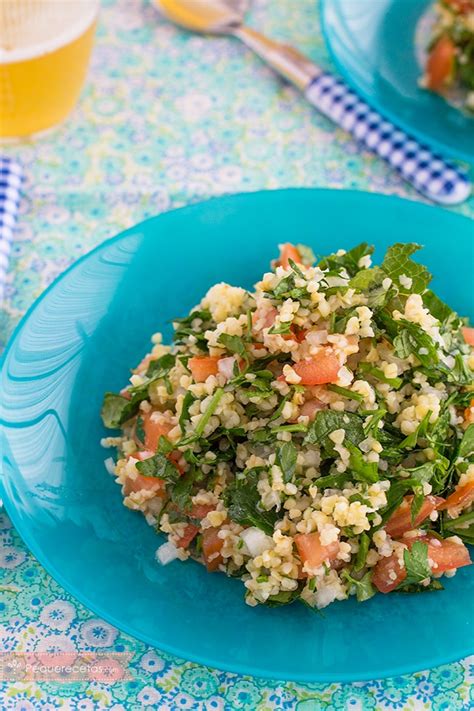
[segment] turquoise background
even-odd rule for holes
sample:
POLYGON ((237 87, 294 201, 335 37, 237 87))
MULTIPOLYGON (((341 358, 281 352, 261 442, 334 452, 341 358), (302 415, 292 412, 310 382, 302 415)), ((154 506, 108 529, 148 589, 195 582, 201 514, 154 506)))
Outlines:
MULTIPOLYGON (((104 239, 152 214, 218 194, 290 186, 346 187, 416 197, 383 163, 360 151, 352 141, 309 108, 292 88, 284 86, 256 59, 230 40, 189 37, 160 21, 149 3, 122 0, 104 5, 90 79, 80 105, 65 126, 37 142, 8 149, 24 164, 28 180, 13 253, 5 306, 0 313, 0 342, 5 342, 22 313, 59 272, 80 255, 104 239)), ((4 684, 0 688, 0 707, 10 709, 142 709, 299 709, 469 709, 473 704, 474 658, 426 672, 385 681, 345 685, 274 683, 207 669, 154 651, 99 620, 69 596, 34 561, 3 514, 1 521, 0 647, 27 650, 56 646, 64 650, 81 647, 132 652, 134 681, 107 687, 102 685, 4 684)), ((252 23, 278 38, 293 43, 329 67, 312 0, 253 2, 252 23)), ((473 198, 455 211, 474 217, 473 198)))

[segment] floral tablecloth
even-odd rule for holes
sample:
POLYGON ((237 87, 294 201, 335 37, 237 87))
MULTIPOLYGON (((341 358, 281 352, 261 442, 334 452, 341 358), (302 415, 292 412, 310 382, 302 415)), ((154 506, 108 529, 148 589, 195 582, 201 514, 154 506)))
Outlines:
MULTIPOLYGON (((222 193, 292 186, 322 186, 383 192, 418 199, 383 163, 360 151, 353 141, 317 114, 302 99, 236 42, 225 38, 210 39, 183 34, 162 20, 147 0, 110 0, 104 2, 90 77, 78 109, 65 125, 39 141, 11 147, 6 152, 19 158, 26 172, 26 185, 3 307, 0 311, 0 347, 4 346, 17 321, 36 297, 71 262, 104 239, 153 214, 222 193)), ((303 684, 272 682, 209 669, 160 653, 96 618, 61 588, 31 556, 4 513, 0 517, 0 650, 107 650, 131 652, 132 680, 109 685, 79 682, 66 684, 6 682, 0 685, 0 709, 70 709, 76 711, 155 709, 246 710, 294 709, 300 711, 327 709, 429 709, 449 711, 474 708, 474 657, 421 673, 388 680, 353 684, 303 684)), ((256 27, 296 45, 326 66, 331 66, 321 35, 315 0, 254 0, 249 18, 256 27)), ((457 210, 473 218, 474 199, 457 210)))

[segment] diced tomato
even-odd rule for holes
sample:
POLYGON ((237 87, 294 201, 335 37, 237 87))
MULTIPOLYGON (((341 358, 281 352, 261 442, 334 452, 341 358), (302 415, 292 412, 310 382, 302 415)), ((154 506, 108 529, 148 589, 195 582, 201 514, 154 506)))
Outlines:
POLYGON ((462 14, 466 14, 471 11, 474 11, 474 0, 445 0, 446 3, 451 6, 454 11, 462 14))
POLYGON ((193 504, 189 514, 192 518, 201 519, 205 518, 206 515, 211 511, 215 510, 215 505, 211 504, 193 504))
POLYGON ((465 422, 470 423, 474 423, 474 399, 472 399, 470 403, 469 407, 465 408, 464 413, 464 418, 465 422))
POLYGON ((119 394, 126 399, 129 400, 131 399, 131 395, 128 389, 126 387, 122 389, 121 389, 119 394))
POLYGON ((303 403, 300 410, 300 416, 308 416, 311 422, 314 419, 317 412, 327 407, 326 404, 317 399, 311 399, 303 403))
POLYGON ((208 528, 203 530, 202 539, 202 550, 207 569, 209 572, 216 571, 221 563, 224 561, 220 553, 223 545, 223 540, 218 535, 220 528, 208 528))
POLYGON ((187 524, 184 530, 183 536, 177 541, 176 546, 182 548, 187 548, 189 545, 199 532, 199 528, 192 524, 187 524))
POLYGON ((471 346, 474 347, 474 328, 470 327, 464 327, 461 329, 463 337, 466 343, 471 346))
MULTIPOLYGON (((409 549, 416 540, 427 544, 427 555, 429 560, 433 562, 432 572, 439 573, 471 564, 469 553, 464 544, 455 542, 450 539, 440 539, 428 534, 429 535, 403 539, 409 549)), ((379 560, 373 570, 372 583, 381 593, 388 593, 395 589, 406 577, 406 569, 400 565, 398 554, 394 553, 390 556, 379 560)))
POLYGON ((196 382, 205 382, 209 376, 218 374, 218 365, 219 357, 215 356, 196 356, 189 359, 188 366, 191 371, 193 378, 196 382))
POLYGON ((428 58, 426 69, 427 83, 428 88, 434 91, 441 91, 447 86, 453 74, 456 52, 456 48, 453 42, 448 35, 442 35, 432 49, 428 58))
POLYGON ((331 383, 336 381, 340 367, 338 358, 332 349, 327 348, 316 355, 309 359, 305 359, 298 362, 293 365, 295 372, 300 376, 302 385, 317 385, 331 383))
POLYGON ((457 516, 464 509, 474 502, 474 481, 470 481, 461 486, 457 486, 452 494, 450 494, 442 504, 438 506, 438 510, 447 510, 457 516))
POLYGON ((301 343, 305 340, 307 332, 307 330, 299 327, 299 326, 292 325, 291 330, 291 337, 299 343, 301 343))
POLYGON ((295 246, 289 243, 286 243, 280 246, 280 256, 277 262, 276 261, 276 266, 281 266, 286 269, 290 266, 289 260, 291 260, 297 264, 302 264, 302 259, 301 254, 295 246))
POLYGON ((143 427, 145 435, 145 440, 144 444, 147 449, 156 452, 158 446, 159 440, 161 436, 166 436, 173 427, 173 425, 163 420, 155 421, 152 411, 143 415, 143 427))
POLYGON ((439 539, 434 537, 430 537, 428 543, 428 558, 435 563, 432 568, 433 572, 439 573, 465 566, 471 564, 469 552, 464 543, 458 543, 450 539, 439 539))
POLYGON ((319 534, 317 532, 308 534, 300 534, 294 537, 294 541, 296 545, 302 564, 306 563, 313 568, 320 566, 326 560, 332 561, 336 558, 339 550, 339 544, 337 541, 327 545, 322 545, 319 534))
POLYGON ((418 513, 412 524, 411 507, 413 500, 413 496, 406 496, 398 509, 390 517, 385 526, 386 532, 393 538, 399 538, 408 531, 416 528, 435 510, 440 507, 444 500, 439 496, 426 496, 418 513))
POLYGON ((159 493, 164 494, 164 481, 156 477, 149 477, 138 474, 135 479, 127 478, 124 484, 124 492, 127 497, 132 492, 137 492, 145 490, 148 491, 153 491, 158 494, 159 493))
POLYGON ((395 589, 406 577, 406 570, 400 565, 398 555, 392 554, 391 556, 381 558, 374 567, 372 577, 372 583, 381 593, 388 593, 395 589))

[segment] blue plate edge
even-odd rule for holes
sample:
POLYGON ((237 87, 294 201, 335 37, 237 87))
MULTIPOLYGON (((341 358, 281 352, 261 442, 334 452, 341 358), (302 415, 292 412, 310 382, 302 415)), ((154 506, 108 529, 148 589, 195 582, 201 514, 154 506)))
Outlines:
MULTIPOLYGON (((354 676, 347 674, 336 675, 318 674, 310 676, 291 673, 282 677, 277 677, 254 666, 217 664, 198 655, 186 655, 180 650, 165 644, 159 646, 145 634, 137 634, 123 622, 117 622, 113 615, 101 609, 100 605, 91 604, 86 595, 79 594, 67 582, 51 563, 44 563, 42 554, 37 551, 34 539, 22 533, 14 504, 8 498, 2 479, 0 477, 0 497, 3 501, 3 505, 15 528, 27 547, 52 578, 85 607, 123 632, 155 648, 175 656, 180 659, 185 659, 215 669, 269 680, 308 683, 318 682, 325 683, 350 683, 376 680, 370 673, 354 676)), ((415 204, 418 208, 446 212, 444 208, 417 200, 403 198, 397 195, 357 190, 303 187, 292 187, 280 189, 251 191, 214 197, 185 206, 165 211, 144 220, 137 224, 102 242, 77 259, 54 280, 40 295, 28 309, 12 333, 0 359, 0 369, 6 362, 14 342, 31 315, 51 290, 77 266, 90 256, 109 246, 118 242, 158 216, 183 210, 190 211, 205 204, 224 200, 237 201, 251 195, 274 192, 285 193, 300 192, 325 194, 342 193, 353 196, 359 194, 366 195, 369 199, 415 204)), ((452 656, 445 656, 424 660, 422 666, 412 665, 405 666, 401 665, 376 678, 385 679, 413 673, 457 661, 474 653, 474 646, 452 656)), ((447 211, 458 218, 470 220, 465 216, 455 212, 447 211)))
POLYGON ((331 59, 335 65, 337 70, 344 79, 356 93, 362 97, 368 104, 393 123, 400 128, 442 155, 446 159, 453 159, 468 164, 471 170, 474 168, 474 156, 469 153, 464 153, 463 148, 455 149, 448 147, 443 143, 428 136, 408 125, 394 113, 382 106, 362 88, 354 82, 350 73, 345 67, 338 57, 334 49, 330 40, 329 20, 328 16, 330 3, 331 0, 320 0, 320 19, 323 38, 331 59))

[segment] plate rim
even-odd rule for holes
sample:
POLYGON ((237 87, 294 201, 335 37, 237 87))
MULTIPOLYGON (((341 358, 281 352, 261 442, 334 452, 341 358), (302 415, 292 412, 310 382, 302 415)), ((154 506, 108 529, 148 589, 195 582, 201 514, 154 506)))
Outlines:
MULTIPOLYGON (((320 17, 321 29, 325 45, 337 70, 348 84, 372 107, 399 127, 441 154, 444 158, 453 159, 467 163, 472 169, 474 165, 474 153, 466 152, 462 148, 455 148, 448 146, 443 142, 430 136, 415 128, 394 112, 384 106, 367 91, 365 87, 356 81, 339 56, 331 41, 330 16, 332 11, 331 4, 334 0, 320 0, 320 17)), ((474 117, 472 121, 474 131, 474 117)))
MULTIPOLYGON (((51 577, 70 595, 91 612, 133 638, 141 641, 158 650, 186 660, 221 671, 276 681, 307 683, 354 683, 374 680, 374 674, 369 672, 355 676, 349 672, 333 674, 319 673, 311 676, 305 673, 288 673, 283 676, 276 676, 266 669, 256 665, 221 663, 197 654, 190 654, 167 643, 158 643, 145 633, 137 633, 126 621, 118 620, 99 604, 91 603, 87 594, 77 590, 73 584, 64 579, 62 574, 36 544, 34 537, 27 531, 23 530, 21 519, 14 504, 7 495, 2 476, 0 476, 0 496, 5 510, 18 534, 28 549, 51 577)), ((469 220, 465 215, 419 201, 394 195, 360 190, 304 187, 292 187, 270 190, 262 190, 234 193, 214 197, 162 212, 141 221, 103 241, 82 255, 57 276, 29 307, 14 329, 0 358, 0 371, 5 364, 13 346, 30 317, 52 290, 71 272, 90 257, 126 238, 134 231, 162 216, 177 212, 189 211, 211 203, 226 200, 238 201, 247 197, 268 193, 289 194, 299 192, 323 194, 339 194, 353 196, 362 195, 368 200, 398 203, 407 203, 421 210, 438 211, 452 215, 454 219, 469 220)), ((416 664, 399 664, 382 673, 377 672, 377 679, 385 679, 413 673, 457 661, 474 653, 474 645, 458 654, 428 657, 416 664)), ((15 464, 12 469, 19 469, 15 464)))

